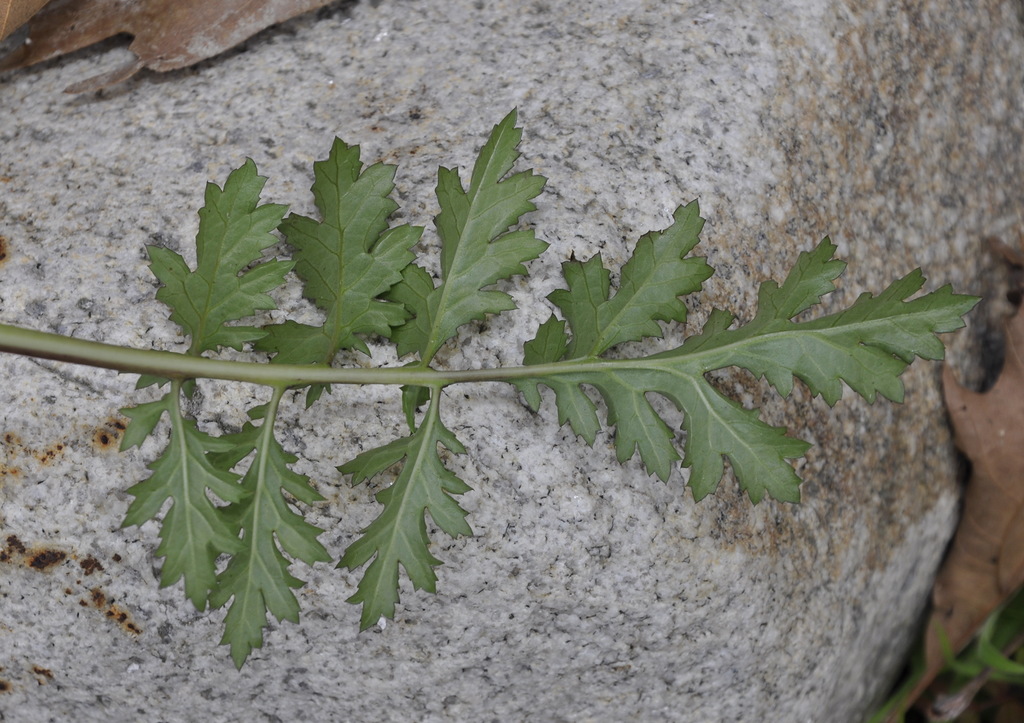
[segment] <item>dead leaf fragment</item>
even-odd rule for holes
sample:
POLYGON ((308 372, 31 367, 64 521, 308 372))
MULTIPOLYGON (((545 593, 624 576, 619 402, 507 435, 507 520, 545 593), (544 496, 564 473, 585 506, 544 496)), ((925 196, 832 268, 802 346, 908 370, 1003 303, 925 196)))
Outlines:
POLYGON ((80 49, 121 33, 135 36, 129 47, 136 57, 133 61, 109 73, 93 77, 69 87, 67 92, 83 92, 97 90, 128 78, 143 68, 164 71, 179 69, 216 55, 234 46, 267 27, 328 4, 333 0, 175 0, 54 0, 32 19, 29 28, 29 41, 0 62, 0 70, 24 67, 80 49))
POLYGON ((0 40, 4 39, 27 22, 41 8, 47 4, 48 0, 0 0, 0 40))
POLYGON ((925 672, 914 693, 922 692, 945 666, 940 635, 944 632, 954 653, 958 653, 968 645, 991 614, 1024 583, 1024 314, 1019 310, 1005 325, 1006 346, 1004 366, 997 383, 986 393, 977 393, 960 386, 948 365, 943 372, 944 391, 957 445, 972 462, 972 474, 966 489, 962 516, 951 547, 933 587, 933 608, 925 635, 925 672))

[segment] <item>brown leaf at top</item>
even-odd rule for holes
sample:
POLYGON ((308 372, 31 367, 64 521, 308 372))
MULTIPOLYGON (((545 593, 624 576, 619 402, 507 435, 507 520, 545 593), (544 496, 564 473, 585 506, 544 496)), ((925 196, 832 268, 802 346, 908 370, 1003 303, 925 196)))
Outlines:
POLYGON ((0 41, 7 37, 25 23, 46 4, 49 0, 0 0, 0 41))
POLYGON ((944 391, 957 445, 972 462, 972 474, 966 489, 961 520, 948 553, 936 580, 932 595, 933 608, 925 634, 925 670, 908 702, 917 698, 946 665, 940 636, 944 633, 954 654, 968 646, 988 617, 1024 583, 1024 314, 1019 310, 1005 325, 1006 346, 1004 366, 997 383, 986 393, 971 392, 956 381, 948 364, 943 371, 944 391))
POLYGON ((331 0, 145 0, 54 0, 32 19, 29 28, 29 41, 0 62, 0 70, 23 67, 74 51, 121 33, 135 36, 129 48, 136 56, 135 60, 109 73, 93 77, 69 87, 67 92, 84 92, 98 89, 126 79, 142 68, 164 71, 182 68, 221 53, 267 27, 328 4, 331 0))

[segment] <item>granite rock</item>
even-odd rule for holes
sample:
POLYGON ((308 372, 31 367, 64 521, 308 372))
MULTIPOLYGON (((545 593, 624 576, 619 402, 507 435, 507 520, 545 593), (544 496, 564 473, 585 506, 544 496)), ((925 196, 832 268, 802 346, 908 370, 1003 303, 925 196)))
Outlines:
MULTIPOLYGON (((431 193, 437 164, 468 166, 490 127, 515 105, 525 128, 522 163, 551 179, 529 222, 552 247, 525 278, 505 284, 521 309, 469 328, 438 359, 459 368, 512 363, 550 307, 544 298, 558 283, 558 261, 595 254, 620 264, 641 233, 666 226, 675 206, 698 197, 707 220, 702 248, 719 275, 692 305, 692 330, 718 305, 750 318, 758 281, 781 277, 799 253, 829 234, 851 266, 833 303, 838 305, 922 265, 931 289, 948 282, 967 292, 979 287, 981 238, 1021 223, 1024 57, 1019 2, 728 2, 387 0, 336 6, 263 33, 239 48, 189 70, 141 76, 97 95, 64 96, 64 86, 122 64, 126 50, 116 41, 0 78, 0 321, 149 349, 183 348, 145 266, 144 245, 155 242, 188 253, 206 180, 220 181, 248 155, 269 178, 264 197, 309 212, 309 163, 325 155, 335 134, 362 146, 365 159, 399 163, 400 218, 424 224, 436 211, 431 193)), ((345 604, 357 578, 330 565, 301 566, 303 622, 275 624, 240 674, 218 643, 223 612, 198 613, 178 587, 159 589, 156 525, 121 529, 130 487, 157 452, 157 442, 120 454, 121 408, 143 398, 127 377, 52 362, 0 358, 0 717, 9 720, 492 720, 855 721, 863 718, 897 672, 956 518, 956 463, 941 405, 937 366, 917 362, 907 374, 905 405, 845 398, 833 411, 803 391, 782 403, 749 376, 721 375, 721 384, 816 446, 802 464, 803 504, 749 503, 727 478, 718 493, 696 506, 679 472, 666 485, 646 475, 635 460, 620 466, 605 433, 591 450, 558 425, 552 403, 531 415, 512 388, 467 385, 446 407, 446 421, 470 449, 452 464, 475 488, 464 499, 476 536, 436 542, 440 580, 437 596, 405 588, 396 620, 360 635, 357 607, 345 604)), ((351 488, 333 469, 361 448, 398 435, 402 417, 394 394, 375 389, 338 392, 307 412, 291 399, 284 414, 285 443, 327 500, 310 511, 336 557, 377 511, 366 488, 351 488)), ((260 389, 204 382, 199 417, 213 431, 237 428, 260 389)), ((281 308, 303 312, 295 287, 281 295, 281 308)), ((955 361, 965 358, 969 334, 950 339, 955 361)))

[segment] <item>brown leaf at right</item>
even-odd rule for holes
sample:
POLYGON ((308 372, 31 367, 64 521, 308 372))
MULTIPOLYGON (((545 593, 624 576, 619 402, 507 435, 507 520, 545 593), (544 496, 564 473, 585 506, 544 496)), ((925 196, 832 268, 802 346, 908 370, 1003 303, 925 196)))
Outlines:
POLYGON ((926 640, 926 660, 931 664, 942 659, 937 624, 942 626, 953 650, 957 653, 967 645, 990 614, 1024 583, 1024 314, 1020 310, 1007 322, 1004 366, 995 386, 985 393, 972 392, 958 384, 948 366, 944 370, 944 388, 957 445, 972 462, 972 473, 966 491, 962 518, 949 553, 938 576, 933 592, 933 611, 926 640))
POLYGON ((985 393, 973 392, 958 384, 948 364, 943 371, 944 392, 957 445, 972 462, 972 473, 965 492, 962 516, 949 551, 938 574, 932 593, 933 608, 925 634, 925 671, 907 702, 914 701, 946 666, 941 639, 944 634, 954 655, 969 645, 989 616, 1024 583, 1024 313, 1019 309, 1005 324, 1005 356, 1003 369, 995 385, 985 393))

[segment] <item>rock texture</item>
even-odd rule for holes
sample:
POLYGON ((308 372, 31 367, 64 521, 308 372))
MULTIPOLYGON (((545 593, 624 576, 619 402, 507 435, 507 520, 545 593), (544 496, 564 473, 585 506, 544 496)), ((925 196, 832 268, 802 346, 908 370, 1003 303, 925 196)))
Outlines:
MULTIPOLYGON (((396 162, 403 215, 424 224, 434 212, 433 177, 438 164, 467 166, 490 127, 515 105, 526 128, 523 162, 551 179, 530 222, 552 247, 524 279, 507 285, 521 311, 468 330, 440 359, 453 367, 511 363, 543 317, 561 259, 596 253, 619 264, 642 232, 666 226, 674 206, 698 197, 708 221, 702 246, 720 276, 692 307, 695 324, 716 304, 750 316, 757 282, 781 276, 799 253, 829 233, 851 265, 837 302, 922 265, 932 288, 949 281, 965 292, 978 288, 980 239, 1021 223, 1024 59, 1019 2, 730 2, 389 0, 338 7, 264 33, 232 52, 190 70, 141 76, 98 95, 67 97, 60 89, 125 61, 116 42, 0 78, 0 321, 151 349, 182 347, 143 261, 145 243, 188 249, 205 185, 252 157, 269 180, 264 197, 309 211, 309 164, 326 153, 334 134, 362 145, 365 158, 396 162)), ((302 625, 277 624, 240 674, 218 643, 221 614, 197 614, 177 588, 157 588, 156 526, 120 529, 131 486, 158 448, 118 454, 122 407, 139 399, 127 377, 46 362, 4 357, 0 365, 0 709, 7 720, 490 720, 857 721, 865 715, 890 680, 911 638, 956 512, 956 466, 940 401, 937 366, 917 363, 908 374, 905 406, 845 399, 833 411, 804 393, 780 403, 747 376, 722 376, 742 401, 767 403, 768 417, 818 445, 802 466, 804 504, 751 506, 727 479, 715 496, 695 506, 680 473, 666 485, 645 475, 636 461, 620 466, 605 434, 592 451, 558 426, 552 404, 532 416, 509 387, 470 386, 447 406, 446 419, 471 451, 454 463, 476 490, 465 497, 476 537, 437 543, 441 583, 436 597, 406 588, 396 621, 359 635, 352 576, 329 565, 295 569, 305 580, 302 625)), ((401 427, 396 395, 379 390, 344 390, 308 412, 291 402, 286 442, 327 500, 312 512, 335 556, 376 512, 366 488, 351 489, 334 469, 364 444, 390 439, 401 427)), ((205 383, 200 417, 212 428, 233 429, 258 389, 205 383)), ((281 306, 300 307, 294 288, 281 306)))

